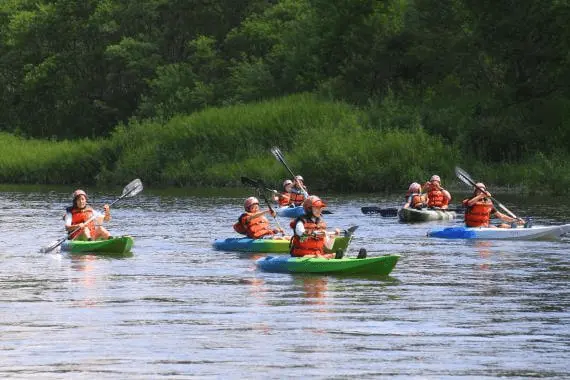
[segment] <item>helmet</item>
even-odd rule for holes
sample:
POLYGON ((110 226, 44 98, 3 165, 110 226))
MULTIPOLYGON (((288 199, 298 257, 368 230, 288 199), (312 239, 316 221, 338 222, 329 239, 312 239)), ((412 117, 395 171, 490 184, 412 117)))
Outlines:
POLYGON ((292 185, 293 183, 294 182, 288 179, 283 182, 283 186, 284 188, 289 185, 292 185))
POLYGON ((295 180, 304 181, 303 177, 300 175, 296 175, 294 178, 295 180))
POLYGON ((421 192, 421 185, 419 183, 415 182, 411 184, 410 185, 408 191, 410 193, 417 192, 421 192))
POLYGON ((439 176, 437 175, 432 175, 431 179, 430 177, 430 182, 435 181, 441 182, 441 180, 439 176))
POLYGON ((326 207, 326 203, 323 202, 318 196, 312 195, 303 201, 303 208, 306 212, 310 211, 312 207, 326 207))
POLYGON ((244 205, 245 210, 248 211, 254 204, 258 204, 259 206, 259 200, 255 197, 250 197, 246 199, 244 205))
POLYGON ((87 200, 87 196, 86 192, 80 189, 78 189, 74 191, 72 195, 74 201, 78 196, 83 195, 87 200))

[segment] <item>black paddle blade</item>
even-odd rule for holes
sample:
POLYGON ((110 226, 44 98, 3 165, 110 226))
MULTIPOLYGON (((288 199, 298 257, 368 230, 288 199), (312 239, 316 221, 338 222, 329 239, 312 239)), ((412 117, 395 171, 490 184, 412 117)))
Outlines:
POLYGON ((361 212, 364 214, 379 214, 383 217, 396 217, 398 209, 396 208, 382 208, 375 206, 363 206, 365 207, 361 207, 361 212))
POLYGON ((241 178, 241 182, 245 185, 246 185, 254 187, 259 188, 260 185, 259 185, 258 181, 252 179, 247 177, 242 176, 241 178))
POLYGON ((42 253, 47 253, 52 251, 61 245, 67 238, 68 237, 66 237, 56 241, 50 245, 46 247, 41 248, 39 252, 42 253))
POLYGON ((359 226, 357 225, 349 227, 347 230, 344 231, 344 236, 347 237, 351 237, 359 226))

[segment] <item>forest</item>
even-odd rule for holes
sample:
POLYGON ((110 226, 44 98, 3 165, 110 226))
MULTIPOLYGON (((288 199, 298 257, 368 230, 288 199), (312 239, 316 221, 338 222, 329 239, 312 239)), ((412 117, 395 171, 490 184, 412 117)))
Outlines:
POLYGON ((297 171, 312 178, 312 186, 343 191, 391 191, 438 173, 448 178, 459 163, 486 181, 499 185, 519 186, 524 190, 560 193, 570 187, 570 3, 560 0, 384 0, 81 0, 4 0, 0 5, 0 183, 123 183, 125 176, 138 176, 156 186, 238 186, 240 173, 277 181, 287 175, 268 151, 273 144, 281 147, 297 171))

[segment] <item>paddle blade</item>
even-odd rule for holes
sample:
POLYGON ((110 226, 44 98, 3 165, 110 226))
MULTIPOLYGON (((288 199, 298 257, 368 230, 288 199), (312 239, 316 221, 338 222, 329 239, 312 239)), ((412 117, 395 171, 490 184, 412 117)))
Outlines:
POLYGON ((475 186, 475 182, 466 171, 457 166, 455 168, 455 173, 458 178, 467 185, 471 187, 475 186))
POLYGON ((126 197, 132 197, 140 193, 143 189, 143 185, 140 179, 135 179, 125 186, 122 193, 121 198, 126 197))
POLYGON ((361 207, 361 212, 364 214, 379 214, 383 217, 396 217, 397 215, 398 209, 396 208, 382 208, 375 206, 363 206, 365 207, 361 207))
POLYGON ((349 227, 347 230, 344 231, 344 236, 347 237, 351 237, 359 226, 357 225, 349 227))
POLYGON ((44 247, 40 249, 40 253, 48 253, 52 251, 61 245, 67 238, 68 237, 65 237, 54 242, 48 246, 44 247))
POLYGON ((251 179, 247 177, 242 176, 241 178, 241 182, 245 185, 251 186, 257 188, 261 187, 260 186, 259 182, 255 180, 251 179))

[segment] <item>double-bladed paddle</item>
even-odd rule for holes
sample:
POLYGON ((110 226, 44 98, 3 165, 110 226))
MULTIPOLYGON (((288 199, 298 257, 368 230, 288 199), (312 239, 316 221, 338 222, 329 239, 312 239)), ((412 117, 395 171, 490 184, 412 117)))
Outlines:
MULTIPOLYGON (((282 163, 292 176, 294 179, 296 176, 288 165, 282 153, 278 147, 275 146, 271 148, 271 152, 276 158, 276 159, 282 163)), ((307 197, 308 193, 305 187, 301 185, 301 189, 304 193, 305 197, 307 197)))
MULTIPOLYGON (((125 186, 120 197, 108 205, 111 206, 120 200, 126 197, 132 197, 140 193, 143 189, 143 185, 140 179, 135 179, 125 186)), ((65 237, 60 239, 48 246, 40 249, 40 252, 45 253, 50 252, 60 246, 64 241, 68 239, 68 236, 78 231, 81 228, 79 227, 68 233, 65 237)), ((92 221, 97 217, 94 215, 83 223, 86 225, 92 221)))
MULTIPOLYGON (((379 214, 383 217, 396 217, 398 213, 399 208, 383 208, 376 206, 365 206, 360 208, 363 214, 379 214)), ((457 207, 455 208, 441 209, 437 209, 437 211, 442 211, 446 212, 447 211, 452 212, 462 213, 466 210, 462 207, 457 207)))
MULTIPOLYGON (((456 176, 463 182, 471 187, 475 187, 486 194, 486 190, 476 185, 475 181, 471 178, 469 174, 462 169, 456 165, 455 170, 456 176)), ((512 212, 496 199, 490 195, 490 199, 492 200, 510 216, 516 219, 520 219, 512 212)))

